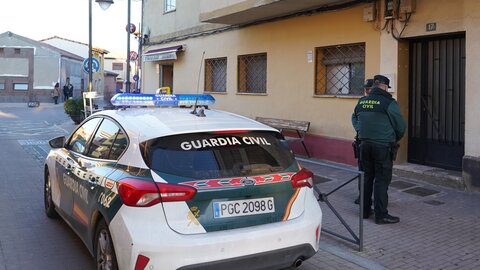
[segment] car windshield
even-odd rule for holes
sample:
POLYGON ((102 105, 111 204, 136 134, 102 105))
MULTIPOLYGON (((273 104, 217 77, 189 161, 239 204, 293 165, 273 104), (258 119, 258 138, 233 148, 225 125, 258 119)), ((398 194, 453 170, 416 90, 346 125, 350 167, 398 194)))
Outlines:
POLYGON ((276 132, 262 131, 238 132, 220 132, 185 134, 157 138, 145 142, 141 145, 143 157, 146 163, 152 170, 162 173, 190 178, 201 179, 221 178, 267 174, 284 171, 294 164, 294 158, 282 136, 276 132))

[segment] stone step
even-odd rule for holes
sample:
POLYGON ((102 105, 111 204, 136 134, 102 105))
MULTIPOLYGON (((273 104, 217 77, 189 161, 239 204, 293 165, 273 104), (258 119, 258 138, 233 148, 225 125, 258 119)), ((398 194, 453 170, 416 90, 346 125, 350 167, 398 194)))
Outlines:
POLYGON ((401 164, 394 165, 393 170, 394 175, 406 178, 418 180, 437 185, 464 191, 466 190, 465 182, 462 176, 462 171, 454 171, 433 167, 409 163, 405 163, 401 164))

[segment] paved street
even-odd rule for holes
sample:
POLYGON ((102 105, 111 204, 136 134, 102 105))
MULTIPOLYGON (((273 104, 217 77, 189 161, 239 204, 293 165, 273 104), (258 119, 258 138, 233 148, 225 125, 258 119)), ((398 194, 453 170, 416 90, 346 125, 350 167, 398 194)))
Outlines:
MULTIPOLYGON (((321 239, 321 250, 311 259, 303 263, 300 269, 306 270, 315 269, 480 269, 480 238, 478 232, 480 228, 480 194, 463 192, 396 176, 390 189, 390 213, 401 218, 401 223, 389 225, 376 225, 372 218, 364 221, 364 250, 360 253, 356 245, 323 233, 321 239)), ((49 149, 48 139, 66 134, 74 128, 73 122, 64 114, 62 105, 43 104, 38 108, 28 108, 23 104, 0 104, 0 208, 0 262, 0 269, 94 269, 94 261, 81 241, 63 221, 46 219, 43 210, 43 161, 49 149)), ((352 227, 353 231, 358 232, 358 206, 352 203, 357 195, 357 183, 352 182, 327 197, 329 201, 352 227)), ((327 167, 320 161, 299 159, 302 165, 312 170, 319 176, 317 181, 322 193, 327 193, 356 175, 327 167)), ((325 203, 321 202, 324 218, 323 227, 349 237, 351 237, 325 203)))
POLYGON ((0 232, 0 269, 10 270, 23 269, 95 269, 95 264, 93 259, 81 241, 65 222, 59 219, 55 220, 48 219, 44 214, 43 205, 43 168, 42 163, 48 150, 47 142, 49 138, 66 134, 66 130, 57 125, 68 121, 61 104, 54 108, 48 104, 42 104, 40 108, 28 108, 23 104, 15 106, 0 103, 0 143, 1 147, 0 156, 0 232))

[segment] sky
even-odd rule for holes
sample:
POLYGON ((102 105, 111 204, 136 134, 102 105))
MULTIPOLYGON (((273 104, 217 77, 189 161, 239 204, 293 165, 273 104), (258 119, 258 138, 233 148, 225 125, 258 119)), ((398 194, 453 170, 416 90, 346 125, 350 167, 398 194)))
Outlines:
MULTIPOLYGON (((89 11, 88 13, 89 0, 0 0, 0 8, 1 12, 0 21, 0 34, 9 31, 14 33, 31 39, 38 40, 56 36, 88 44, 89 29, 89 11)), ((93 46, 104 49, 111 52, 106 57, 120 57, 125 58, 127 53, 127 33, 125 29, 127 21, 128 0, 114 0, 114 3, 107 10, 103 11, 95 0, 91 0, 93 13, 92 18, 92 40, 93 46)), ((141 19, 141 0, 131 0, 131 23, 135 24, 139 31, 141 19)), ((131 34, 131 50, 137 50, 138 46, 137 40, 131 34)))

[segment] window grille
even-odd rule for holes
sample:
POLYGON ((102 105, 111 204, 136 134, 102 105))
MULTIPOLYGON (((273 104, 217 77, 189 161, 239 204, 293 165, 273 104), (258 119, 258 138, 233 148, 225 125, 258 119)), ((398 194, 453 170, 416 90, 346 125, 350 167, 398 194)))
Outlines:
POLYGON ((355 44, 333 46, 316 48, 316 68, 315 91, 316 95, 363 95, 363 84, 365 80, 365 43, 355 44))
POLYGON ((177 10, 176 9, 176 0, 165 0, 165 12, 169 12, 177 10))
POLYGON ((267 53, 262 53, 260 54, 248 55, 244 55, 238 56, 238 93, 266 93, 267 65, 267 53))
POLYGON ((226 92, 226 85, 227 63, 227 57, 222 58, 208 59, 205 60, 205 91, 210 92, 226 92))

